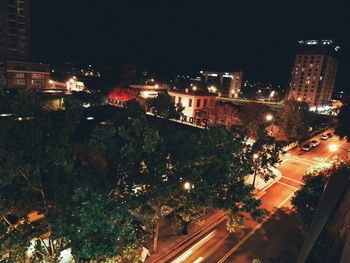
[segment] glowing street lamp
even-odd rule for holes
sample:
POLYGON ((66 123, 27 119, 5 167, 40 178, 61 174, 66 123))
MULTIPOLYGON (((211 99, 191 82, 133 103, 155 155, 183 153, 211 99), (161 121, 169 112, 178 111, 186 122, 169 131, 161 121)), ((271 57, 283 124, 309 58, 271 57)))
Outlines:
POLYGON ((329 146, 329 150, 332 152, 336 152, 338 150, 338 146, 334 144, 330 144, 329 146))
POLYGON ((272 136, 274 123, 274 118, 272 114, 268 114, 268 116, 267 114, 265 118, 266 120, 266 121, 270 122, 272 121, 270 129, 269 135, 272 136))
POLYGON ((329 145, 329 149, 331 152, 335 152, 338 151, 340 149, 345 151, 349 153, 350 153, 350 151, 344 148, 342 148, 335 144, 331 144, 329 145))
POLYGON ((193 91, 196 91, 197 89, 196 85, 195 87, 194 85, 192 88, 193 91))
POLYGON ((269 122, 273 120, 273 115, 272 114, 268 114, 268 116, 267 114, 265 118, 267 122, 268 120, 269 122))
POLYGON ((194 185, 187 181, 185 182, 184 182, 183 186, 184 190, 188 191, 188 192, 195 187, 194 186, 194 185))

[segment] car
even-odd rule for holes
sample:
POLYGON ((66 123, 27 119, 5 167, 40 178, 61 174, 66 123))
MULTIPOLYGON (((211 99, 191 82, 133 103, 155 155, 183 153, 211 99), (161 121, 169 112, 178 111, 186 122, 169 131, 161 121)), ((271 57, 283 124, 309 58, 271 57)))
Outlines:
POLYGON ((321 140, 327 140, 329 137, 325 134, 324 133, 321 137, 321 140))
POLYGON ((316 140, 312 140, 310 143, 311 147, 316 147, 320 145, 320 141, 316 140))
POLYGON ((328 137, 329 138, 333 137, 333 134, 332 133, 328 133, 326 134, 328 137))
POLYGON ((304 146, 303 144, 302 150, 305 151, 310 151, 312 147, 311 146, 310 144, 305 144, 304 146))

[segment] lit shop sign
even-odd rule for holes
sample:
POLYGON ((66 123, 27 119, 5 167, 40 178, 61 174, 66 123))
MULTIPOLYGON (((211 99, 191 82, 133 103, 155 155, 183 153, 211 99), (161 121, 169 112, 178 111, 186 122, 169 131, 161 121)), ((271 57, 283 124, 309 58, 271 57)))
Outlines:
POLYGON ((197 118, 192 117, 182 116, 181 118, 181 122, 189 123, 195 125, 205 127, 207 127, 209 122, 207 118, 203 118, 195 117, 197 118))

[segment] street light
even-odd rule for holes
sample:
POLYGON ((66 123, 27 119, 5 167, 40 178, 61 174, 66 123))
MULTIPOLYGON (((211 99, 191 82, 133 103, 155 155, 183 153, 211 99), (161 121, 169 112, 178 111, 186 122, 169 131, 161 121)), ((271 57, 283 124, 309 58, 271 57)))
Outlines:
POLYGON ((274 123, 275 122, 274 117, 272 114, 267 114, 269 115, 266 115, 265 119, 267 120, 265 121, 271 122, 270 130, 269 132, 270 134, 268 135, 272 136, 274 123))
POLYGON ((196 85, 195 87, 194 85, 192 89, 194 90, 192 91, 194 91, 198 90, 197 89, 196 85))
POLYGON ((188 191, 188 192, 195 187, 194 186, 194 185, 187 181, 185 182, 184 182, 183 186, 184 190, 188 191))
POLYGON ((339 150, 338 149, 344 150, 345 151, 349 153, 350 153, 350 151, 344 148, 337 146, 339 145, 333 144, 331 144, 329 145, 329 149, 331 152, 335 152, 339 150))
POLYGON ((254 189, 255 187, 255 185, 257 173, 256 168, 257 168, 255 164, 255 162, 258 158, 260 156, 256 153, 254 154, 253 155, 254 167, 255 167, 253 176, 253 180, 252 185, 254 189))
POLYGON ((273 120, 273 115, 271 114, 267 114, 269 115, 266 115, 265 119, 270 122, 271 121, 273 120))

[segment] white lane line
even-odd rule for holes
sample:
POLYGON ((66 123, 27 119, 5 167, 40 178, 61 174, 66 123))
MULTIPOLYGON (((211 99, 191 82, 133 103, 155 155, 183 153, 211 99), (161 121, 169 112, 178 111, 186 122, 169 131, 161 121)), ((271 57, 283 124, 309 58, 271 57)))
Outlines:
POLYGON ((294 156, 290 158, 292 158, 298 160, 296 161, 308 162, 312 164, 313 165, 320 163, 317 161, 312 160, 304 158, 298 157, 299 156, 294 156))
POLYGON ((304 160, 297 159, 295 158, 296 159, 291 159, 291 161, 292 161, 304 164, 308 166, 316 166, 317 164, 318 163, 313 163, 309 162, 309 163, 304 161, 304 160))
POLYGON ((180 263, 185 261, 193 252, 197 250, 202 246, 208 241, 215 236, 217 231, 215 230, 213 231, 207 235, 202 239, 185 252, 180 256, 170 263, 180 263))
POLYGON ((300 184, 304 185, 304 183, 300 181, 296 180, 293 179, 285 176, 282 176, 283 179, 284 177, 284 179, 292 181, 297 183, 300 184))
POLYGON ((198 263, 202 262, 204 258, 202 257, 200 257, 193 262, 194 263, 198 263))
POLYGON ((244 244, 247 239, 255 233, 258 229, 262 227, 262 225, 268 221, 278 210, 280 208, 287 202, 288 202, 290 198, 295 194, 293 193, 291 193, 266 217, 262 220, 262 222, 257 225, 242 239, 221 259, 217 262, 220 263, 222 263, 230 256, 243 244, 244 244))
POLYGON ((299 190, 299 189, 288 184, 278 181, 276 182, 278 183, 293 189, 294 190, 299 190))
POLYGON ((288 161, 289 159, 289 157, 287 157, 287 158, 283 160, 280 164, 280 165, 283 164, 283 163, 288 161))

